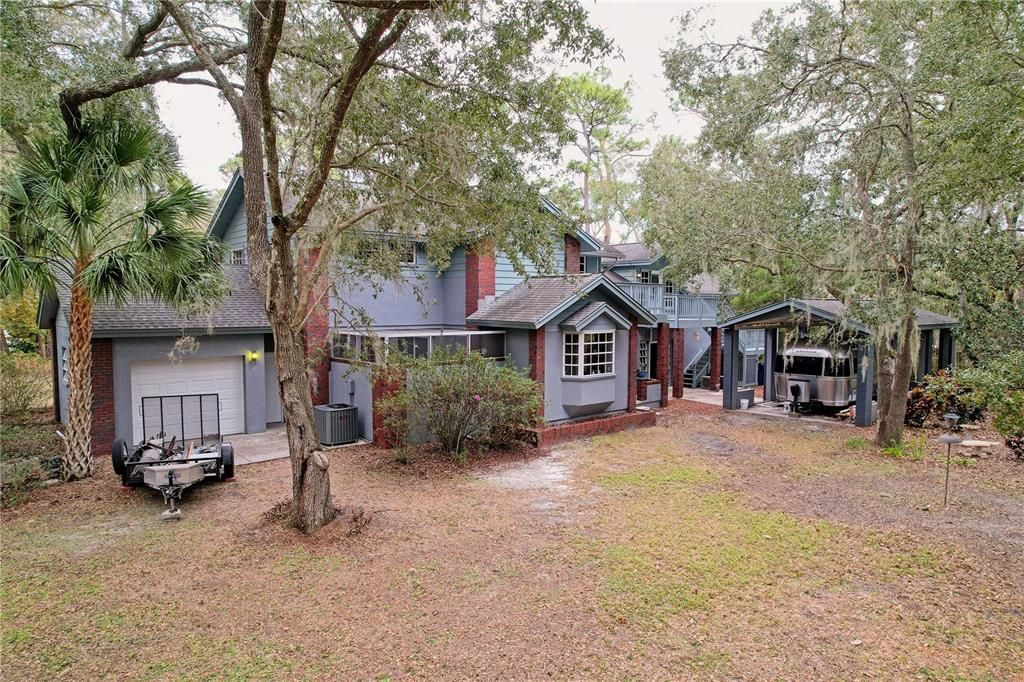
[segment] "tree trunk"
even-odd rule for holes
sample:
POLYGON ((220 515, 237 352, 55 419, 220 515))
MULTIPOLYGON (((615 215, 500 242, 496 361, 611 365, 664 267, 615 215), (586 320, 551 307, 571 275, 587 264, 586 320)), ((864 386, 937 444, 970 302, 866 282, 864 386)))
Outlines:
POLYGON ((92 326, 92 302, 85 293, 83 285, 78 281, 78 274, 82 268, 81 264, 76 270, 76 278, 72 285, 69 317, 70 375, 66 431, 66 446, 62 458, 63 477, 68 480, 80 479, 93 475, 93 465, 91 449, 92 393, 92 350, 91 346, 92 326))
POLYGON ((275 362, 278 375, 279 391, 287 432, 292 474, 295 525, 307 532, 317 529, 332 520, 335 514, 330 487, 329 460, 320 443, 316 430, 302 328, 294 323, 304 316, 297 314, 298 300, 294 253, 290 246, 290 240, 282 226, 275 227, 272 246, 273 252, 268 281, 268 313, 275 337, 275 362))
POLYGON ((900 246, 895 278, 899 284, 898 299, 901 313, 890 398, 888 408, 879 420, 876 442, 881 445, 902 442, 907 396, 915 357, 913 343, 916 338, 916 313, 914 303, 914 279, 917 248, 924 215, 924 207, 916 192, 916 180, 918 171, 912 115, 914 99, 912 95, 904 95, 905 108, 901 139, 903 171, 906 182, 907 200, 908 207, 903 242, 900 246))

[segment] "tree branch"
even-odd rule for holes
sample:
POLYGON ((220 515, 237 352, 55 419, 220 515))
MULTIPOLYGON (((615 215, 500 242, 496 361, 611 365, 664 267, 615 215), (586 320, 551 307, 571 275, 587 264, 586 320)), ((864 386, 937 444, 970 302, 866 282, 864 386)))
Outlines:
POLYGON ((151 18, 137 26, 131 40, 125 47, 122 53, 123 59, 130 61, 136 59, 141 55, 146 42, 152 34, 158 31, 167 15, 167 9, 159 6, 151 18))

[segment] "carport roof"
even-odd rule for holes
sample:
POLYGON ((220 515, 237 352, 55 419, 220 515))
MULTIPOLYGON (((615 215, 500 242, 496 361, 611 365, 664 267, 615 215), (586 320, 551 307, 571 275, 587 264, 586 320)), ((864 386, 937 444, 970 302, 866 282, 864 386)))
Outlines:
MULTIPOLYGON (((721 323, 720 327, 746 326, 751 327, 765 327, 790 323, 801 318, 810 318, 829 323, 842 324, 853 330, 866 334, 870 332, 862 322, 846 317, 846 305, 837 299, 806 299, 786 299, 732 318, 721 323)), ((917 327, 921 330, 951 328, 958 323, 955 319, 921 308, 916 309, 917 327)))
MULTIPOLYGON (((112 338, 131 336, 225 333, 265 333, 270 331, 261 296, 251 282, 246 265, 223 265, 223 269, 228 283, 229 293, 222 302, 207 315, 188 317, 163 302, 148 298, 135 299, 122 307, 107 301, 96 301, 93 311, 93 337, 112 338)), ((64 284, 58 286, 58 298, 62 309, 66 311, 70 304, 70 289, 64 284)))

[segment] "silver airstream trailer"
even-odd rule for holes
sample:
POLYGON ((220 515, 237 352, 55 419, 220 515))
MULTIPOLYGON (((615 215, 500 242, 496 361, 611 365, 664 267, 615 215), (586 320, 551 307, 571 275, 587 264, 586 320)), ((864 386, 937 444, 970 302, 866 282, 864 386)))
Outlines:
POLYGON ((800 344, 786 349, 776 357, 774 371, 776 400, 793 402, 797 407, 808 407, 814 404, 830 407, 842 408, 854 404, 857 379, 852 357, 848 351, 821 346, 800 344))

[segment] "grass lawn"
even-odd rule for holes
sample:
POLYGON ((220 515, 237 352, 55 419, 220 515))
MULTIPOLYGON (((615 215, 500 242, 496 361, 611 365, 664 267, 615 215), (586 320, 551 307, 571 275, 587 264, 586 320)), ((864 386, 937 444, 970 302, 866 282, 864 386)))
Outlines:
POLYGON ((358 533, 338 522, 307 538, 263 519, 263 513, 289 494, 287 460, 242 467, 235 482, 202 486, 186 494, 182 522, 159 522, 160 499, 146 490, 122 491, 104 461, 95 480, 36 490, 2 516, 2 662, 4 678, 275 679, 553 678, 558 679, 851 679, 1003 680, 1024 678, 1024 468, 1004 454, 953 469, 952 506, 942 509, 942 457, 930 444, 920 458, 885 456, 859 430, 795 421, 776 422, 694 408, 677 400, 656 427, 569 444, 542 458, 532 451, 460 467, 422 460, 399 464, 392 454, 370 448, 343 449, 332 454, 332 484, 337 501, 373 512, 372 522, 358 533))

